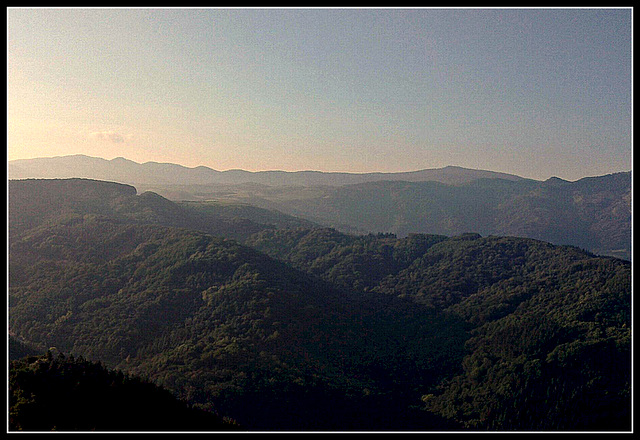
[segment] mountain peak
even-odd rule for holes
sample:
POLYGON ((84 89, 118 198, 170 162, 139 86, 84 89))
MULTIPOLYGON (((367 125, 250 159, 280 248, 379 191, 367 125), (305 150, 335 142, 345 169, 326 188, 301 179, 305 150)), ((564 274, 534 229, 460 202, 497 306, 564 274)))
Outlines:
POLYGON ((460 184, 483 178, 498 178, 512 180, 520 180, 524 178, 515 175, 485 170, 470 169, 452 165, 442 168, 426 169, 415 171, 385 173, 381 172, 361 173, 326 172, 316 171, 292 172, 274 170, 251 172, 239 169, 219 171, 203 166, 191 168, 179 164, 152 162, 139 163, 120 156, 109 160, 82 155, 56 157, 54 160, 43 158, 15 161, 9 161, 9 179, 40 178, 66 178, 79 177, 106 180, 135 185, 162 185, 179 183, 183 185, 240 184, 252 183, 273 186, 339 186, 384 180, 409 181, 435 181, 447 184, 460 184))
POLYGON ((133 161, 120 156, 111 160, 110 162, 121 163, 137 163, 133 161))
POLYGON ((571 183, 571 182, 561 178, 553 176, 554 177, 551 177, 545 181, 544 182, 545 184, 554 185, 562 185, 571 183))

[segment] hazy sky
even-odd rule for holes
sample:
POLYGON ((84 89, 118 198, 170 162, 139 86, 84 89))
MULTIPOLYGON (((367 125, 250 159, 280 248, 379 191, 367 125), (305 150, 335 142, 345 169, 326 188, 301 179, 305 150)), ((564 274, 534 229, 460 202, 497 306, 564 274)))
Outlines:
POLYGON ((173 162, 188 166, 204 165, 219 170, 238 168, 249 170, 405 171, 454 165, 507 172, 538 179, 556 176, 571 180, 631 169, 631 25, 632 9, 60 9, 9 9, 7 14, 8 160, 78 154, 110 158, 121 156, 139 162, 173 162))

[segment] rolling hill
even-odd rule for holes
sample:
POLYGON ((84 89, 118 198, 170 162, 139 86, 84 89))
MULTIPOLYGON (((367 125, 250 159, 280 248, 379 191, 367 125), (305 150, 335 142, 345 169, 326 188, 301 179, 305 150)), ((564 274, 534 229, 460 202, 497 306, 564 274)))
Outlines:
POLYGON ((313 223, 272 210, 237 204, 200 203, 195 205, 189 203, 177 204, 152 192, 146 192, 139 194, 133 186, 111 182, 75 178, 73 179, 50 179, 46 180, 28 179, 8 182, 9 239, 29 229, 65 218, 91 216, 105 216, 129 223, 146 224, 154 224, 198 230, 236 239, 240 239, 266 228, 291 227, 312 227, 313 223))
MULTIPOLYGON (((181 203, 180 209, 198 210, 202 215, 218 215, 220 222, 240 218, 263 224, 268 216, 270 224, 309 227, 313 223, 331 227, 350 233, 393 233, 401 237, 411 233, 456 235, 471 231, 487 235, 508 235, 539 239, 561 245, 574 245, 599 254, 631 259, 631 172, 584 178, 574 182, 553 177, 543 182, 502 173, 451 167, 402 173, 325 173, 312 171, 290 172, 275 171, 249 172, 240 170, 218 171, 205 167, 189 168, 174 164, 149 162, 141 164, 122 158, 108 160, 80 155, 12 161, 7 164, 10 179, 39 178, 81 178, 105 180, 132 185, 141 193, 154 193, 181 203), (238 214, 240 208, 231 216, 222 213, 222 206, 243 206, 244 216, 238 214), (219 204, 213 211, 205 205, 219 204)), ((226 234, 243 229, 240 224, 226 228, 226 234)))
POLYGON ((502 179, 481 179, 459 185, 448 185, 436 182, 415 182, 385 181, 345 186, 329 189, 316 196, 289 200, 278 200, 273 206, 284 212, 343 230, 363 233, 374 232, 392 233, 402 236, 412 233, 423 233, 451 235, 473 232, 485 235, 505 235, 532 238, 563 245, 573 245, 601 254, 631 259, 631 172, 626 172, 568 182, 551 179, 545 182, 527 181, 510 181, 502 179))
MULTIPOLYGON (((415 431, 466 430, 626 430, 630 429, 631 357, 631 262, 532 239, 465 234, 456 236, 412 234, 400 238, 389 234, 350 235, 322 227, 263 227, 242 232, 242 244, 225 236, 225 222, 214 237, 215 223, 200 223, 203 214, 152 194, 137 195, 131 186, 88 180, 10 181, 9 254, 9 330, 22 342, 45 351, 49 346, 148 379, 195 407, 230 417, 248 430, 402 430, 415 431)), ((207 206, 208 216, 216 212, 216 204, 207 206)))

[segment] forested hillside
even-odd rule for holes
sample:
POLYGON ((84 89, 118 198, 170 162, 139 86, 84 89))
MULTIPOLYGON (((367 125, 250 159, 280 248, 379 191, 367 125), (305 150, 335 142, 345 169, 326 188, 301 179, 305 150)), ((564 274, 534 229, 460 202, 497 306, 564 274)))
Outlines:
POLYGON ((602 429, 606 426, 624 427, 629 421, 630 387, 630 264, 616 259, 596 257, 573 247, 559 247, 535 240, 499 237, 483 238, 475 233, 450 238, 415 234, 401 240, 387 235, 356 237, 325 230, 285 231, 258 234, 250 242, 253 246, 334 283, 405 298, 463 320, 469 332, 461 371, 440 385, 438 391, 422 396, 427 408, 473 429, 602 429), (613 385, 617 391, 603 390, 613 385))
POLYGON ((392 233, 402 237, 412 233, 452 235, 473 232, 489 235, 517 236, 542 240, 556 244, 577 246, 598 254, 631 260, 631 172, 580 179, 574 182, 553 178, 543 182, 525 179, 479 178, 454 184, 432 181, 385 180, 338 186, 206 185, 199 186, 179 185, 155 186, 153 190, 175 200, 191 200, 191 206, 198 206, 198 200, 207 204, 211 200, 228 203, 242 203, 275 210, 349 233, 392 233))
MULTIPOLYGON (((105 194, 102 181, 28 181, 29 191, 10 184, 9 329, 20 340, 44 351, 49 347, 148 379, 197 408, 228 416, 248 430, 625 430, 630 429, 631 333, 631 263, 530 239, 467 234, 456 236, 413 234, 400 238, 390 234, 349 235, 327 228, 285 228, 256 223, 256 230, 244 229, 240 242, 224 237, 224 227, 214 236, 216 224, 192 220, 194 211, 151 194, 137 196, 129 187, 113 187, 105 194)), ((204 209, 214 216, 215 204, 204 209)))
MULTIPOLYGON (((326 173, 311 171, 292 172, 268 171, 254 173, 241 170, 218 171, 205 167, 188 168, 175 164, 150 162, 141 164, 122 158, 108 160, 80 155, 12 161, 8 165, 9 178, 65 178, 78 177, 106 180, 133 185, 142 193, 150 191, 177 202, 206 202, 203 210, 194 203, 181 206, 211 213, 205 206, 218 201, 218 214, 223 215, 221 202, 245 206, 242 220, 218 219, 216 226, 208 231, 239 239, 247 232, 257 232, 256 225, 269 216, 271 222, 280 222, 282 213, 297 217, 298 226, 310 227, 301 223, 302 219, 350 233, 392 233, 402 237, 412 233, 452 235, 473 232, 489 235, 517 236, 538 239, 556 244, 577 246, 598 254, 631 260, 631 171, 585 178, 572 182, 557 178, 540 181, 503 173, 449 166, 442 168, 399 173, 326 173), (280 211, 277 216, 270 215, 275 210, 280 211), (256 208, 269 210, 261 213, 256 208)), ((203 228, 201 219, 198 224, 190 223, 188 227, 203 228)), ((294 220, 290 217, 285 221, 291 224, 294 220)))
POLYGON ((551 179, 545 182, 528 180, 480 179, 458 185, 449 185, 437 182, 386 181, 343 186, 326 190, 315 197, 306 197, 289 200, 277 199, 273 205, 282 211, 347 231, 394 233, 402 237, 410 233, 423 233, 451 235, 473 232, 485 235, 505 235, 532 238, 563 245, 573 245, 601 254, 631 259, 631 172, 584 179, 574 182, 551 179))
POLYGON ((129 185, 86 179, 61 179, 43 180, 30 179, 24 180, 9 181, 9 195, 8 212, 10 240, 27 230, 41 225, 54 224, 59 221, 88 216, 100 216, 115 219, 122 222, 138 224, 154 224, 198 230, 229 238, 242 239, 260 230, 282 227, 312 227, 313 223, 271 210, 239 204, 200 203, 195 205, 187 203, 177 204, 152 192, 145 192, 138 195, 136 189, 129 185))
POLYGON ((26 357, 9 363, 9 430, 16 431, 235 431, 240 429, 237 425, 212 413, 196 409, 178 400, 169 392, 138 378, 104 368, 101 364, 87 361, 82 358, 66 357, 62 354, 54 356, 48 351, 47 355, 26 357))

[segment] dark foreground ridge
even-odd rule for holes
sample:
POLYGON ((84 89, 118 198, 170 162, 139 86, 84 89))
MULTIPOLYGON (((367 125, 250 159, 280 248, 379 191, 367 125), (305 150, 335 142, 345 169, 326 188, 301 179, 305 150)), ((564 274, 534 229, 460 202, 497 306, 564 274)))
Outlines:
POLYGON ((66 357, 61 353, 55 357, 50 350, 47 355, 33 356, 11 361, 9 365, 9 431, 236 431, 240 429, 237 425, 212 413, 194 408, 176 399, 171 393, 157 386, 121 372, 107 369, 99 363, 90 362, 82 358, 66 357))

